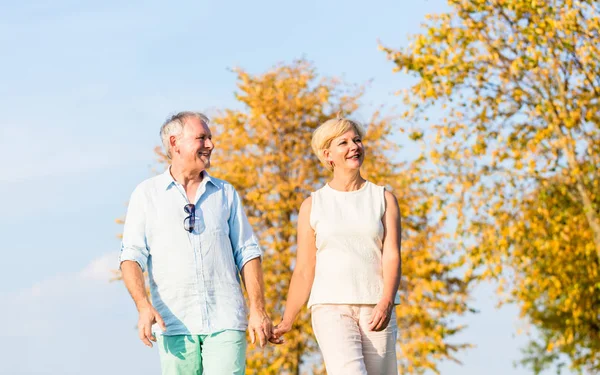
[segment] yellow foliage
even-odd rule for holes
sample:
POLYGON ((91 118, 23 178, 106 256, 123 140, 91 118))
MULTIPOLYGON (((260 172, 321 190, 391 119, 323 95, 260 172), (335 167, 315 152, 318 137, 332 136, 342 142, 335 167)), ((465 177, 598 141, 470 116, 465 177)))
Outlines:
MULTIPOLYGON (((241 69, 236 69, 238 91, 234 94, 243 109, 225 109, 210 121, 216 146, 212 159, 211 174, 233 183, 243 199, 245 210, 265 252, 263 263, 267 309, 277 323, 283 308, 295 257, 295 229, 298 210, 303 199, 326 182, 329 176, 309 147, 312 131, 326 120, 338 115, 352 117, 358 109, 363 88, 353 89, 334 78, 319 78, 312 64, 302 59, 287 65, 281 64, 262 74, 253 75, 241 69)), ((397 308, 399 337, 397 345, 400 371, 404 374, 423 374, 430 369, 438 374, 437 365, 442 360, 456 360, 456 354, 470 344, 450 342, 464 327, 453 324, 451 318, 472 312, 468 305, 472 275, 463 273, 466 257, 457 255, 448 247, 450 242, 442 230, 446 217, 436 214, 441 202, 426 190, 428 179, 422 174, 424 160, 406 164, 395 161, 394 154, 402 150, 389 137, 405 130, 398 127, 394 117, 385 117, 376 111, 366 125, 364 176, 374 183, 387 186, 398 197, 402 216, 402 264, 401 303, 397 308)), ((308 311, 304 308, 282 346, 250 347, 247 362, 247 374, 281 375, 307 373, 318 375, 325 372, 312 331, 308 311)), ((158 146, 155 150, 161 163, 167 163, 167 159, 158 146)), ((411 137, 418 139, 423 135, 414 132, 411 137)))
MULTIPOLYGON (((267 307, 277 323, 284 305, 295 256, 295 226, 300 204, 310 193, 323 185, 330 176, 311 151, 310 142, 313 130, 327 119, 340 115, 352 117, 358 109, 363 88, 354 89, 333 78, 319 78, 311 63, 301 60, 286 65, 279 65, 264 73, 253 75, 241 69, 235 70, 238 80, 237 100, 243 105, 241 109, 223 111, 213 119, 215 148, 211 172, 231 182, 243 197, 245 208, 265 251, 264 262, 267 307)), ((403 265, 402 304, 397 308, 400 331, 398 345, 400 364, 403 373, 422 374, 428 369, 435 369, 440 359, 455 359, 456 352, 468 345, 449 343, 450 338, 462 328, 450 324, 448 317, 469 312, 467 304, 469 279, 461 278, 458 271, 465 259, 449 260, 443 248, 444 238, 440 233, 441 223, 432 224, 429 218, 434 210, 435 200, 422 188, 419 164, 400 164, 390 158, 400 149, 390 140, 390 136, 401 130, 393 119, 375 112, 367 124, 365 142, 367 155, 364 167, 365 177, 375 183, 386 185, 398 196, 403 218, 403 265)), ((314 364, 313 373, 321 373, 323 368, 310 324, 309 313, 305 308, 282 346, 270 346, 264 349, 250 348, 247 374, 299 374, 301 365, 314 364)))
POLYGON ((430 17, 420 33, 414 36, 410 46, 398 51, 381 47, 398 70, 414 75, 417 82, 403 94, 403 100, 410 109, 403 117, 410 123, 420 123, 433 106, 445 105, 439 123, 444 125, 432 128, 430 139, 417 140, 428 145, 426 159, 434 165, 422 175, 432 181, 431 188, 445 200, 443 211, 457 218, 457 236, 464 245, 474 265, 472 272, 486 278, 515 277, 502 287, 510 292, 510 299, 520 304, 523 314, 538 327, 547 343, 542 350, 530 347, 540 357, 529 364, 539 372, 543 363, 556 361, 558 353, 567 354, 575 371, 600 372, 600 324, 598 320, 600 284, 589 276, 597 275, 600 256, 600 11, 597 1, 530 1, 448 0, 453 12, 430 17), (547 345, 553 356, 545 355, 547 345))

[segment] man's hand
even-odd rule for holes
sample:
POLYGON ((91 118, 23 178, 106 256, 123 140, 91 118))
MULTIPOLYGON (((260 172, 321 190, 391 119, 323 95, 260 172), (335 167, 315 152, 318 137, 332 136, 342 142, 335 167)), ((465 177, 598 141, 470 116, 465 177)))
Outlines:
POLYGON ((371 331, 381 331, 386 328, 389 323, 394 306, 392 302, 386 300, 382 300, 375 306, 372 312, 371 318, 369 322, 369 327, 371 331))
POLYGON ((252 344, 255 344, 257 341, 261 348, 263 348, 271 337, 273 328, 272 321, 264 310, 259 310, 251 309, 249 317, 249 322, 248 327, 251 340, 252 344))
POLYGON ((139 309, 138 331, 139 337, 145 345, 149 347, 153 346, 151 342, 152 341, 156 342, 156 338, 152 333, 151 328, 154 323, 158 323, 163 332, 166 331, 166 326, 162 318, 156 310, 152 305, 148 304, 148 305, 139 309))

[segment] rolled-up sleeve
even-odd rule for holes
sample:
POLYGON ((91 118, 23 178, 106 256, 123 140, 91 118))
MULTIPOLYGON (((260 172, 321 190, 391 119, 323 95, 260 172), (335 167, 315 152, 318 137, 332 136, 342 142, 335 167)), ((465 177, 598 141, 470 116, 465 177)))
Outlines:
POLYGON ((126 260, 136 261, 140 266, 143 271, 146 271, 149 253, 146 238, 145 228, 146 226, 146 196, 143 190, 143 186, 139 185, 134 191, 131 196, 128 207, 124 225, 123 235, 119 260, 119 264, 126 260))
POLYGON ((262 257, 262 253, 257 239, 244 211, 240 197, 235 189, 231 186, 231 205, 230 216, 228 221, 230 229, 229 234, 233 250, 234 259, 239 272, 247 262, 253 259, 262 257))

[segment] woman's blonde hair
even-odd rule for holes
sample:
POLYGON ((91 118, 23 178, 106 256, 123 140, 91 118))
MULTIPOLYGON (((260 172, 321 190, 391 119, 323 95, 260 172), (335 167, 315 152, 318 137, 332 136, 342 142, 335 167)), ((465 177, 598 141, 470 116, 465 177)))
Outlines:
POLYGON ((358 123, 352 120, 339 117, 328 120, 319 126, 313 133, 311 142, 311 146, 314 152, 321 162, 329 171, 333 171, 333 166, 329 163, 327 161, 323 152, 330 147, 332 140, 342 135, 348 131, 353 130, 362 138, 364 137, 364 131, 358 123))

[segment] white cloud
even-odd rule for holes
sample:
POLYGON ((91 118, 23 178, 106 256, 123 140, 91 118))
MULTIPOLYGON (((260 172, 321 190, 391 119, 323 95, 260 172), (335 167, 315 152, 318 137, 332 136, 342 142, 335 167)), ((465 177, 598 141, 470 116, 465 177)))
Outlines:
POLYGON ((84 374, 97 375, 109 373, 121 373, 125 374, 150 373, 159 368, 157 351, 145 348, 139 341, 135 327, 137 316, 134 305, 121 282, 109 282, 112 269, 117 267, 118 253, 112 251, 93 260, 81 270, 69 273, 60 274, 8 295, 0 295, 2 302, 0 317, 4 327, 0 331, 0 351, 3 355, 0 364, 0 374, 28 375, 33 374, 84 374))
POLYGON ((110 279, 114 276, 113 272, 118 266, 118 252, 112 252, 104 255, 94 260, 87 266, 83 270, 78 273, 77 277, 83 280, 88 280, 101 281, 105 282, 110 279))
POLYGON ((15 295, 17 300, 27 303, 36 299, 44 299, 44 300, 70 297, 90 288, 105 285, 114 277, 113 272, 118 266, 118 252, 109 252, 93 260, 80 271, 72 273, 60 274, 48 279, 36 283, 30 287, 19 291, 15 295))
POLYGON ((0 310, 0 318, 4 314, 8 315, 8 320, 19 323, 10 325, 4 333, 9 336, 18 335, 48 335, 55 334, 58 326, 65 324, 64 317, 71 315, 74 311, 71 306, 85 301, 88 307, 106 303, 103 298, 115 292, 116 283, 111 283, 112 271, 117 267, 118 259, 118 252, 111 252, 96 258, 80 271, 71 273, 59 274, 51 278, 36 283, 31 286, 5 296, 0 296, 5 301, 7 306, 12 306, 10 310, 0 310))

